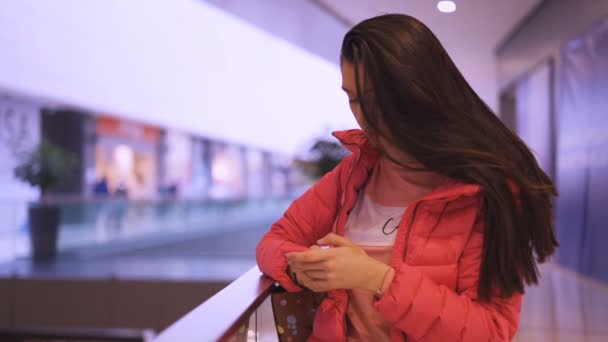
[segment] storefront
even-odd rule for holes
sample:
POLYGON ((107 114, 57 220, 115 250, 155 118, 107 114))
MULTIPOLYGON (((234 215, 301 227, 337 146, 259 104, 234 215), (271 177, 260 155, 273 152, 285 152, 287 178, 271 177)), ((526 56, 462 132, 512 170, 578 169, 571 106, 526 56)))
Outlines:
POLYGON ((212 143, 211 148, 211 184, 209 196, 214 199, 226 200, 231 199, 243 199, 247 196, 246 179, 246 158, 244 149, 240 147, 221 143, 212 143))
POLYGON ((249 149, 247 152, 247 185, 248 197, 251 199, 260 199, 265 197, 269 193, 270 183, 270 177, 269 173, 270 169, 268 154, 262 151, 253 149, 249 149))
POLYGON ((164 197, 171 198, 199 197, 196 190, 192 187, 193 179, 193 138, 189 135, 178 131, 168 130, 164 136, 162 163, 162 171, 160 189, 164 197))
POLYGON ((109 195, 123 196, 132 199, 144 199, 155 198, 158 193, 158 178, 159 148, 162 137, 162 133, 159 128, 148 125, 120 119, 109 116, 97 116, 95 128, 97 137, 95 148, 95 175, 94 194, 98 196, 109 195))
POLYGON ((289 183, 290 179, 289 175, 291 167, 291 159, 285 156, 275 154, 270 156, 271 170, 271 196, 279 198, 285 197, 289 194, 290 190, 290 185, 289 183))

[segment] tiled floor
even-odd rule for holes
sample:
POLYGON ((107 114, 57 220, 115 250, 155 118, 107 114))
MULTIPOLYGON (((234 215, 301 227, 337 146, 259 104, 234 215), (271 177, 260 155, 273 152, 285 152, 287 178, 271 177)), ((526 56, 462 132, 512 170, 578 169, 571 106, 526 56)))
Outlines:
POLYGON ((608 341, 608 285, 591 280, 558 266, 548 265, 541 268, 542 278, 538 287, 529 288, 524 299, 520 321, 520 329, 515 341, 520 342, 591 342, 608 341))

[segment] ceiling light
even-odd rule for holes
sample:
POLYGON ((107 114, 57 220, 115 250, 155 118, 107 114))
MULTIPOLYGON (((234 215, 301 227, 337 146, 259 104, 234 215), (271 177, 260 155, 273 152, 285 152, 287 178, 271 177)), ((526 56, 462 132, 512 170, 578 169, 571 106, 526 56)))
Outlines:
POLYGON ((437 5, 437 7, 440 12, 447 13, 451 13, 456 11, 456 5, 454 1, 447 1, 443 0, 445 1, 439 1, 437 5))

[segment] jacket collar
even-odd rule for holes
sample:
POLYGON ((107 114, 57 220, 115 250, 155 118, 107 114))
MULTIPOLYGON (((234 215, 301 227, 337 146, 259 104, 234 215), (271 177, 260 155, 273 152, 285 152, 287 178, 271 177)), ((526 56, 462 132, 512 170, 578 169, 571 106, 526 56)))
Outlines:
POLYGON ((363 151, 363 149, 371 148, 371 145, 367 136, 362 130, 358 129, 352 129, 350 130, 336 131, 331 134, 336 137, 345 148, 352 152, 363 151))
MULTIPOLYGON (((380 153, 371 143, 365 133, 359 129, 349 129, 351 130, 336 131, 331 134, 338 139, 345 148, 354 153, 361 153, 360 158, 366 160, 369 168, 374 166, 380 153)), ((476 184, 469 184, 460 182, 450 178, 435 190, 420 200, 424 201, 431 200, 447 199, 447 200, 462 196, 474 196, 481 192, 480 186, 476 184)))

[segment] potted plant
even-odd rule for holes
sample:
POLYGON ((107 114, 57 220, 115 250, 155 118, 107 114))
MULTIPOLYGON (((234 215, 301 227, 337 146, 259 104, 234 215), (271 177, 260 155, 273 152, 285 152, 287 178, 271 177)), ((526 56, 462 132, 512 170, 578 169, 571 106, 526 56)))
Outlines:
POLYGON ((323 138, 317 138, 308 151, 306 156, 297 160, 296 162, 298 167, 306 174, 314 180, 317 180, 335 168, 348 153, 348 152, 339 142, 323 138))
POLYGON ((28 217, 33 261, 51 260, 56 256, 58 232, 61 216, 60 207, 49 202, 48 197, 50 189, 68 176, 77 163, 76 157, 54 144, 43 138, 41 142, 31 150, 17 153, 19 163, 14 170, 15 176, 21 180, 40 190, 40 202, 32 203, 28 209, 28 217))

